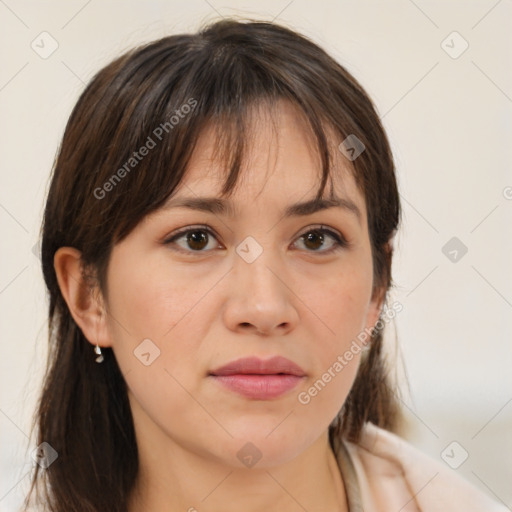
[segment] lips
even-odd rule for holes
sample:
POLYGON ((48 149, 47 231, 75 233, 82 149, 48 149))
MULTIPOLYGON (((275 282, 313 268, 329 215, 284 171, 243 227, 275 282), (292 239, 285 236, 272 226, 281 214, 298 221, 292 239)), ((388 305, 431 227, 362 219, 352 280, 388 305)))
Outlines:
POLYGON ((294 388, 307 376, 300 366, 281 356, 277 356, 267 360, 262 360, 256 357, 243 358, 231 362, 211 372, 210 377, 226 389, 253 400, 268 400, 278 398, 294 388))
POLYGON ((211 375, 218 376, 222 376, 239 374, 264 375, 271 375, 284 374, 302 377, 306 375, 305 371, 299 366, 288 359, 281 356, 276 356, 266 360, 262 360, 256 357, 242 358, 231 362, 211 372, 211 375))

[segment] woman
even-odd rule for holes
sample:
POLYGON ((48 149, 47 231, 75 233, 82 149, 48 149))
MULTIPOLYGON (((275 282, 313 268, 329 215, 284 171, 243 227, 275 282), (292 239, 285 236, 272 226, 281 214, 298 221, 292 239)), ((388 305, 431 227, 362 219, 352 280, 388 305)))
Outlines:
POLYGON ((101 70, 83 92, 68 122, 51 181, 43 223, 42 250, 43 272, 50 296, 51 351, 37 418, 39 461, 33 480, 50 511, 104 511, 301 510, 364 511, 505 510, 451 472, 393 435, 400 417, 382 350, 383 327, 400 309, 400 303, 385 304, 391 284, 392 241, 399 224, 400 206, 391 149, 370 98, 351 75, 315 44, 293 31, 271 23, 222 20, 196 33, 168 37, 128 52, 101 70))

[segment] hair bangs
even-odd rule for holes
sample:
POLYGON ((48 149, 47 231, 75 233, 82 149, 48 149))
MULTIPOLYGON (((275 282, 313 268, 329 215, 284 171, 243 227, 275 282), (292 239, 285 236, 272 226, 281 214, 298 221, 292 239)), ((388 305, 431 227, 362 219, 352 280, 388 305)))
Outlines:
POLYGON ((145 144, 153 147, 138 165, 138 169, 117 187, 112 201, 122 201, 124 205, 114 204, 105 213, 112 222, 114 211, 123 215, 115 220, 117 228, 114 244, 122 241, 143 218, 161 207, 180 185, 186 176, 190 159, 203 134, 210 128, 215 140, 213 158, 226 177, 220 195, 229 196, 239 182, 256 123, 263 118, 270 120, 276 134, 275 112, 280 101, 289 101, 295 106, 311 136, 308 141, 313 143, 321 162, 321 178, 315 198, 321 198, 333 166, 333 152, 337 147, 329 141, 325 129, 326 125, 331 130, 331 139, 335 140, 337 129, 321 112, 321 108, 315 108, 298 87, 294 88, 280 80, 280 75, 274 76, 254 65, 239 52, 227 59, 226 47, 217 50, 216 58, 195 62, 176 82, 174 65, 168 65, 163 74, 147 74, 142 67, 138 69, 143 76, 138 100, 131 103, 125 111, 128 120, 121 124, 113 138, 112 147, 126 147, 124 154, 117 153, 117 162, 107 161, 104 168, 121 168, 130 158, 130 148, 143 148, 145 144), (194 109, 186 108, 193 103, 194 109))

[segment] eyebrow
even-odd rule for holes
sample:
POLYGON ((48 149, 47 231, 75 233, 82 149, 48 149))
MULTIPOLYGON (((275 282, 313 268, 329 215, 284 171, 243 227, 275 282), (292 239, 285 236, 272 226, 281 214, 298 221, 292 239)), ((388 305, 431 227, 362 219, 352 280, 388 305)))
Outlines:
MULTIPOLYGON (((355 215, 360 224, 362 219, 362 215, 360 210, 354 202, 346 198, 335 197, 333 198, 322 198, 317 200, 313 199, 302 202, 297 202, 286 207, 283 216, 285 218, 296 216, 307 216, 317 212, 333 208, 341 208, 355 215)), ((164 210, 181 207, 199 211, 208 212, 217 215, 223 215, 234 218, 237 215, 238 211, 231 201, 213 197, 176 197, 167 201, 161 209, 164 210)))

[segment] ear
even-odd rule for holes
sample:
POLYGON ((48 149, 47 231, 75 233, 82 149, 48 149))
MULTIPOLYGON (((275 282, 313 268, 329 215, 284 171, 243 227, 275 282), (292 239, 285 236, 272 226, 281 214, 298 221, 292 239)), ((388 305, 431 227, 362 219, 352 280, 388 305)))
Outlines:
POLYGON ((87 340, 94 345, 98 344, 103 347, 111 345, 106 319, 106 312, 99 288, 90 281, 84 274, 80 251, 71 247, 61 247, 56 252, 54 258, 54 267, 61 292, 72 316, 87 340))

